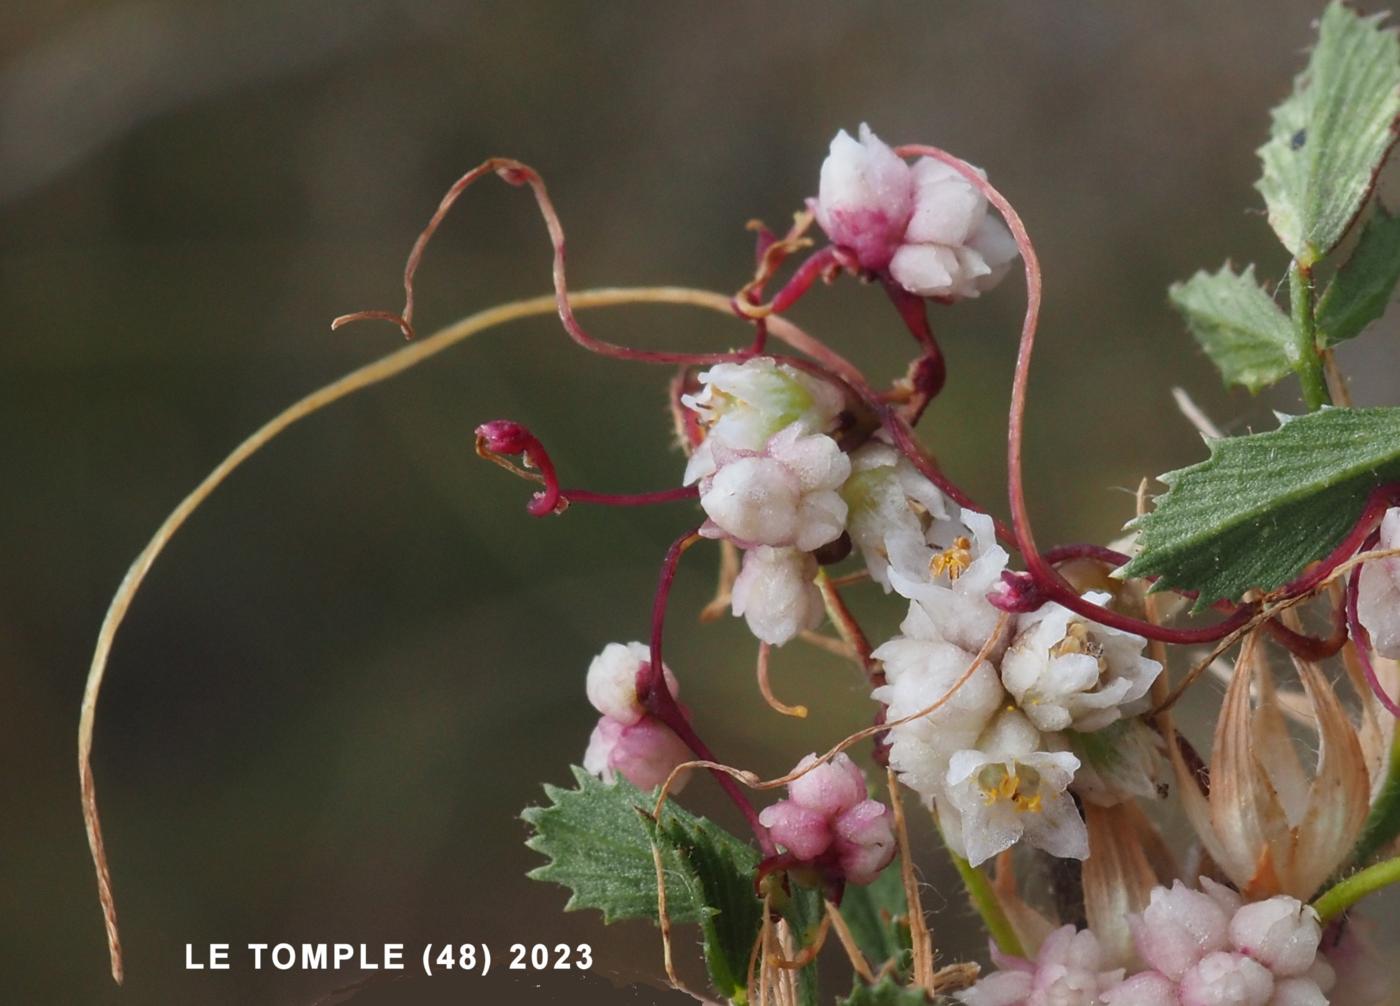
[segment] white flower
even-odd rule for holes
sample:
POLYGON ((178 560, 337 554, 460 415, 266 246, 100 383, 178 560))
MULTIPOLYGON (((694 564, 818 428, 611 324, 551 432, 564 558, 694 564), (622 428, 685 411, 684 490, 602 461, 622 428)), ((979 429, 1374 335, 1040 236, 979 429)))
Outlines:
MULTIPOLYGON (((638 699, 636 688, 637 677, 643 668, 649 666, 650 648, 639 641, 625 644, 611 643, 590 663, 586 680, 586 691, 590 704, 600 713, 625 725, 636 723, 645 713, 638 699)), ((662 667, 673 697, 678 691, 678 683, 669 668, 662 667)))
MULTIPOLYGON (((1008 648, 1001 665, 1003 682, 1025 712, 1042 731, 1072 729, 1083 732, 1098 730, 1127 715, 1142 711, 1143 701, 1162 666, 1141 654, 1147 642, 1141 637, 1089 621, 1052 602, 1019 619, 1018 634, 1008 648)), ((1099 605, 1109 600, 1107 595, 1089 593, 1086 598, 1099 605)))
POLYGON ((782 645, 806 629, 813 629, 821 622, 824 612, 823 598, 815 583, 818 567, 816 560, 809 554, 796 549, 761 546, 745 551, 742 569, 732 587, 732 610, 735 616, 744 616, 750 629, 758 639, 774 645, 782 645))
MULTIPOLYGON (((889 730, 890 763, 903 782, 929 801, 943 795, 948 760, 955 750, 973 747, 1006 697, 993 667, 984 661, 937 710, 889 730)), ((911 616, 903 625, 905 633, 876 649, 872 655, 883 663, 887 683, 873 691, 873 698, 887 706, 886 720, 891 722, 919 712, 944 699, 973 663, 976 655, 938 638, 921 635, 927 622, 913 617, 920 609, 911 605, 911 616)))
POLYGON ((1067 789, 1080 763, 1071 753, 1034 750, 1035 731, 1019 712, 1012 710, 1001 713, 974 748, 953 753, 947 773, 948 800, 960 816, 962 846, 974 867, 1023 839, 1056 857, 1084 859, 1089 855, 1087 830, 1067 789))
POLYGON ((879 435, 851 453, 852 474, 840 491, 849 508, 847 526, 854 546, 860 550, 872 579, 890 591, 889 567, 894 566, 907 578, 916 580, 926 575, 936 553, 927 540, 928 533, 953 541, 960 526, 950 518, 950 504, 942 492, 918 471, 909 460, 879 435))
MULTIPOLYGON (((1392 659, 1400 659, 1400 557, 1373 561, 1364 565, 1360 574, 1357 599, 1357 611, 1360 621, 1370 635, 1373 647, 1379 655, 1392 659)), ((1390 508, 1385 514, 1381 524, 1377 548, 1388 549, 1400 547, 1400 508, 1390 508)))
POLYGON ((708 435, 692 456, 683 479, 686 486, 715 471, 713 448, 720 443, 734 450, 759 451, 776 432, 797 423, 804 433, 829 432, 846 403, 839 388, 784 363, 765 357, 756 357, 741 363, 721 363, 697 375, 703 387, 697 394, 682 396, 682 403, 697 414, 708 435))
POLYGON ((819 193, 813 207, 817 221, 833 242, 853 250, 862 268, 872 270, 885 269, 902 241, 906 225, 914 209, 914 184, 911 168, 871 131, 867 124, 861 124, 858 142, 842 129, 830 144, 830 151, 821 168, 819 193))
POLYGON ((922 158, 912 169, 915 188, 915 207, 902 244, 890 263, 890 274, 909 291, 927 297, 958 298, 975 297, 996 285, 1005 275, 1019 252, 1013 239, 1003 222, 988 213, 987 198, 952 166, 930 158, 922 158))
POLYGON ((1274 994, 1274 979, 1270 971, 1262 965, 1242 954, 1221 951, 1208 954, 1182 977, 1179 994, 1182 1006, 1268 1006, 1274 994))
POLYGON ((837 491, 850 473, 850 460, 830 436, 806 433, 800 423, 793 423, 770 438, 761 453, 733 451, 723 444, 715 445, 714 458, 718 470, 700 480, 700 503, 710 519, 700 533, 710 537, 728 537, 742 546, 791 546, 810 552, 842 535, 848 507, 837 491))
MULTIPOLYGON (((999 970, 979 980, 972 988, 954 995, 967 1006, 1094 1006, 1104 1001, 1100 996, 1121 986, 1123 969, 1106 970, 1103 951, 1094 932, 1067 925, 1053 931, 1044 939, 1034 961, 993 952, 999 970)), ((1144 1006, 1143 1001, 1131 1001, 1133 1006, 1144 1006)), ((1120 999, 1114 1002, 1131 1002, 1120 999)))
MULTIPOLYGON (((1007 552, 996 543, 994 523, 989 516, 965 509, 958 517, 970 532, 970 536, 956 536, 935 551, 931 566, 916 576, 905 575, 898 567, 889 570, 890 583, 897 593, 914 601, 903 631, 923 638, 940 638, 975 653, 981 649, 996 628, 1002 613, 987 601, 986 595, 999 581, 1008 559, 1007 552), (926 624, 920 631, 911 633, 909 624, 919 618, 926 624)), ((1000 654, 1000 645, 992 655, 995 660, 1000 654)))
POLYGON ((1321 930, 1317 911, 1294 898, 1281 895, 1244 906, 1238 910, 1229 924, 1229 935, 1235 947, 1266 966, 1278 977, 1297 977, 1306 974, 1314 964, 1321 938, 1321 930))

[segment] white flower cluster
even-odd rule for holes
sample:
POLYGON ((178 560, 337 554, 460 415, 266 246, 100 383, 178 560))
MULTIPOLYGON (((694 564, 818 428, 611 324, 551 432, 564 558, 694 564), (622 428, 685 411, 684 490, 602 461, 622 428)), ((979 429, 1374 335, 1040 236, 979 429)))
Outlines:
POLYGON ((730 540, 745 551, 731 606, 759 638, 777 646, 819 623, 823 614, 815 552, 847 533, 874 580, 911 602, 899 635, 874 651, 888 682, 874 692, 891 722, 926 709, 952 693, 937 709, 890 731, 891 764, 908 785, 935 806, 953 848, 977 864, 1022 839, 1061 857, 1085 858, 1088 836, 1070 793, 1107 805, 1134 796, 1155 796, 1163 766, 1157 735, 1132 717, 1143 711, 1161 665, 1143 656, 1144 639, 1091 622, 1054 603, 1015 618, 975 670, 967 671, 1006 616, 987 600, 1009 562, 989 516, 957 507, 879 434, 847 454, 833 437, 845 403, 838 389, 791 366, 764 357, 717 366, 699 375, 702 391, 683 398, 707 433, 686 468, 686 483, 698 483, 707 536, 730 540))
POLYGON ((834 243, 850 250, 863 269, 888 273, 910 293, 947 300, 974 297, 998 284, 1018 254, 1016 245, 1005 225, 988 211, 987 198, 955 168, 926 156, 910 166, 862 123, 858 141, 842 130, 833 141, 821 169, 819 195, 811 204, 817 221, 834 243))
MULTIPOLYGON (((936 709, 890 730, 890 763, 902 780, 937 808, 942 829, 954 850, 977 865, 1023 839, 1055 856, 1084 859, 1088 854, 1087 831, 1070 793, 1110 806, 1131 796, 1155 796, 1165 769, 1157 736, 1133 716, 1146 710, 1148 690, 1162 667, 1143 655, 1144 639, 1091 622, 1054 603, 1022 616, 1005 616, 986 599, 1007 564, 1007 553, 997 545, 991 519, 966 509, 951 521, 939 515, 928 524, 931 535, 946 534, 949 522, 964 528, 920 569, 902 564, 890 566, 888 583, 912 603, 898 635, 873 652, 883 663, 887 683, 872 694, 887 706, 888 722, 936 709), (1003 617, 1012 619, 997 642, 987 647, 1003 617), (985 648, 984 660, 969 672, 985 648)), ((1089 599, 1103 604, 1107 595, 1090 595, 1089 599)))
POLYGON ((819 623, 825 609, 815 581, 818 565, 812 552, 840 538, 846 528, 848 506, 839 491, 851 474, 851 460, 832 436, 846 402, 835 386, 765 356, 743 362, 719 364, 700 374, 701 392, 683 397, 683 404, 696 413, 707 435, 691 455, 684 484, 698 483, 701 504, 708 518, 700 533, 709 537, 728 539, 745 550, 742 569, 733 587, 732 608, 761 640, 778 646, 819 623))

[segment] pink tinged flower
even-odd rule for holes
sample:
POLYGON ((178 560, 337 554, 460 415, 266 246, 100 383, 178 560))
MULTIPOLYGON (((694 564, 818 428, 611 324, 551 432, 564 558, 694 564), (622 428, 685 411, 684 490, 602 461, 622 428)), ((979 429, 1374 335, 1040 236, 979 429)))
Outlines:
POLYGON ((1123 969, 1104 970, 1104 955, 1095 935, 1089 930, 1076 931, 1073 926, 1064 926, 1049 934, 1042 944, 1034 962, 993 952, 993 957, 1000 970, 982 979, 972 988, 957 994, 958 999, 969 1006, 1093 1006, 1103 1001, 1100 995, 1120 986, 1123 978, 1123 969))
POLYGON ((1269 1006, 1275 990, 1274 976, 1265 966, 1242 954, 1221 951, 1209 954, 1182 976, 1179 993, 1181 1006, 1269 1006))
POLYGON ((1243 906, 1230 922, 1229 935, 1235 948, 1263 964, 1279 977, 1295 977, 1306 974, 1314 963, 1321 937, 1321 929, 1316 911, 1292 897, 1278 896, 1243 906))
POLYGON ((902 244, 890 262, 890 274, 906 289, 919 295, 949 299, 975 297, 999 283, 1019 253, 1014 240, 1001 220, 989 214, 986 197, 954 167, 926 157, 914 165, 915 207, 902 244))
POLYGON ((718 470, 700 481, 700 502, 709 518, 701 533, 709 537, 727 537, 744 546, 791 546, 808 553, 838 538, 843 533, 848 507, 837 491, 850 474, 850 460, 831 437, 806 433, 795 423, 770 438, 761 454, 737 453, 718 445, 713 452, 718 470))
POLYGON ((817 628, 824 615, 824 606, 821 594, 815 583, 818 565, 814 557, 797 549, 760 546, 745 552, 742 568, 732 587, 731 603, 734 615, 743 616, 754 635, 762 641, 781 646, 804 630, 817 628))
POLYGON ((863 885, 873 882, 892 861, 896 848, 892 825, 892 815, 888 807, 879 801, 864 800, 837 818, 833 827, 835 847, 841 872, 850 883, 863 885))
POLYGON ((972 987, 955 994, 956 999, 967 1006, 1025 1006, 1031 994, 1033 978, 1031 972, 1016 970, 995 972, 981 979, 972 987))
POLYGON ((832 840, 832 833, 827 816, 815 810, 804 807, 788 798, 763 809, 759 816, 760 824, 769 829, 773 841, 801 860, 807 861, 814 860, 827 850, 832 840))
POLYGON ((1139 954, 1145 962, 1172 980, 1178 980, 1207 954, 1227 949, 1229 943, 1230 917, 1220 904, 1208 894, 1188 888, 1178 879, 1171 888, 1157 887, 1151 892, 1148 906, 1141 914, 1129 917, 1129 926, 1139 954))
POLYGON ((1163 975, 1153 970, 1135 975, 1104 991, 1100 1000, 1108 1006, 1179 1006, 1176 984, 1163 975))
POLYGON ((867 786, 862 772, 848 756, 843 753, 822 764, 813 753, 806 756, 798 763, 795 770, 811 769, 788 784, 789 800, 827 817, 835 818, 852 809, 867 798, 867 786))
POLYGON ((760 823, 769 828, 772 840, 801 861, 811 862, 820 858, 833 863, 847 881, 858 884, 870 883, 891 862, 895 849, 890 812, 884 804, 867 798, 866 782, 860 770, 844 753, 820 764, 814 754, 802 758, 795 770, 809 770, 788 784, 789 797, 764 809, 759 816, 760 823))
MULTIPOLYGON (((626 725, 636 723, 646 713, 637 697, 637 680, 642 671, 649 666, 650 651, 646 645, 639 642, 611 643, 591 662, 587 673, 586 690, 590 704, 604 716, 626 725)), ((678 683, 669 668, 662 668, 672 696, 678 695, 678 683)))
MULTIPOLYGON (((1004 683, 1028 717, 1043 731, 1073 729, 1082 732, 1097 731, 1120 719, 1142 711, 1150 687, 1161 671, 1161 664, 1144 656, 1145 638, 1091 622, 1052 602, 1028 615, 1021 616, 1017 636, 1007 650, 1001 666, 1004 683)), ((1085 597, 1101 605, 1108 600, 1107 595, 1090 593, 1085 597)))
MULTIPOLYGON (((584 758, 583 768, 611 784, 619 775, 641 790, 650 790, 664 783, 674 769, 692 757, 689 750, 670 728, 650 716, 646 716, 631 725, 603 716, 593 731, 584 758)), ((680 792, 688 778, 688 774, 679 777, 671 789, 673 793, 680 792)))
MULTIPOLYGON (((1371 562, 1364 565, 1360 574, 1357 599, 1357 610, 1360 621, 1371 637, 1372 645, 1377 653, 1386 658, 1400 659, 1400 556, 1371 562)), ((1382 520, 1377 549, 1392 549, 1400 547, 1400 508, 1390 508, 1382 520)))
MULTIPOLYGON (((1020 737, 1014 743, 1000 743, 995 739, 980 739, 978 748, 955 752, 950 759, 947 775, 948 800, 961 816, 961 838, 968 860, 975 866, 1024 839, 1031 845, 1060 858, 1086 859, 1089 853, 1087 829, 1067 789, 1080 763, 1072 753, 1034 750, 1020 737)), ((1017 731, 1006 726, 1025 722, 1021 714, 1011 711, 1000 714, 988 734, 1036 734, 1029 724, 1017 731)))
POLYGON ((861 124, 858 142, 842 129, 831 143, 830 151, 821 168, 819 192, 813 206, 816 219, 833 243, 851 249, 864 269, 876 271, 886 268, 903 240, 906 227, 914 210, 915 188, 912 169, 869 129, 868 125, 861 124))

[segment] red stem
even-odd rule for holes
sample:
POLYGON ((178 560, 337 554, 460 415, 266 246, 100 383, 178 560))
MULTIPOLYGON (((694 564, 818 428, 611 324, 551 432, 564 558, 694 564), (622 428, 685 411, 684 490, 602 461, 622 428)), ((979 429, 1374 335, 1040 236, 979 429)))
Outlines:
POLYGON ((895 152, 904 157, 928 156, 950 166, 985 195, 1001 214, 1016 241, 1023 260, 1027 287, 1027 301, 1013 381, 1008 428, 1008 492, 1015 542, 1039 591, 1046 597, 1083 616, 1097 622, 1163 642, 1188 645, 1219 640, 1246 622, 1252 613, 1251 606, 1243 606, 1229 618, 1213 626, 1197 629, 1173 629, 1118 613, 1083 599, 1040 554, 1032 532, 1023 479, 1022 450, 1029 377, 1042 296, 1042 274, 1036 251, 1023 222, 1011 203, 972 166, 939 148, 918 144, 896 147, 895 152))
MULTIPOLYGON (((719 763, 718 759, 698 735, 682 711, 671 692, 663 671, 663 636, 667 604, 681 555, 700 538, 698 528, 693 528, 677 538, 668 549, 662 565, 653 607, 649 665, 638 680, 638 696, 645 709, 672 730, 690 749, 698 759, 719 763)), ((741 787, 726 773, 711 769, 712 775, 745 817, 764 855, 771 856, 776 850, 768 831, 759 821, 757 812, 741 787)))

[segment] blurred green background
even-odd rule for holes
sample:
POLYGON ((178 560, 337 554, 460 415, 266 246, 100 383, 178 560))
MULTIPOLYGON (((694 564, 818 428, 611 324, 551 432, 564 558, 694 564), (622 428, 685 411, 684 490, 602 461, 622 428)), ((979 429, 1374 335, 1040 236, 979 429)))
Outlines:
MULTIPOLYGON (((1251 189, 1269 107, 1289 90, 1317 3, 803 3, 81 2, 0 5, 0 463, 6 472, 0 529, 0 1000, 9 1003, 314 1003, 345 976, 183 970, 186 941, 593 942, 600 978, 544 974, 502 1001, 662 1002, 661 992, 613 990, 661 973, 654 932, 562 912, 563 891, 531 882, 519 811, 580 759, 593 719, 581 687, 588 660, 607 641, 642 637, 661 551, 695 516, 688 505, 620 513, 579 507, 559 520, 526 516, 527 488, 472 456, 472 426, 496 416, 527 421, 551 449, 567 483, 624 490, 672 485, 682 469, 664 415, 665 370, 589 358, 545 318, 493 333, 297 426, 231 479, 167 549, 119 636, 98 723, 95 765, 127 949, 128 987, 112 989, 78 806, 73 737, 84 674, 101 613, 128 564, 169 509, 245 434, 297 396, 400 344, 389 325, 328 332, 329 318, 357 308, 398 308, 401 261, 442 191, 466 168, 492 153, 520 157, 543 171, 568 229, 574 285, 681 283, 733 291, 749 274, 752 216, 780 226, 811 192, 830 136, 867 119, 887 140, 935 142, 985 167, 1026 218, 1045 262, 1046 305, 1030 411, 1029 478, 1041 540, 1107 540, 1118 533, 1140 478, 1199 458, 1200 442, 1172 405, 1169 388, 1181 383, 1231 432, 1262 424, 1294 398, 1227 395, 1164 302, 1167 283, 1230 258, 1276 278, 1284 265, 1251 189)), ((814 710, 805 724, 777 718, 758 699, 742 627, 693 622, 713 583, 713 551, 688 556, 675 594, 668 655, 703 731, 723 756, 771 774, 867 721, 871 710, 851 670, 794 644, 776 658, 776 691, 814 710)), ((988 299, 934 315, 952 374, 923 431, 949 472, 1002 513, 1004 417, 1023 290, 1014 277, 988 299)), ((423 332, 491 303, 548 289, 549 249, 528 197, 493 182, 468 195, 433 245, 418 288, 423 332)), ((794 316, 882 378, 900 372, 913 347, 878 292, 847 282, 806 300, 794 316)), ((726 347, 743 333, 721 317, 648 308, 585 317, 606 338, 661 347, 726 347)), ((981 955, 981 940, 923 828, 936 936, 946 955, 981 955)), ((1360 402, 1393 400, 1397 346, 1392 325, 1347 353, 1360 402)), ((472 981, 370 982, 362 1002, 475 1001, 489 986, 472 981)), ((897 608, 871 596, 860 602, 880 633, 897 623, 897 608)), ((703 780, 686 803, 732 820, 703 780)))

